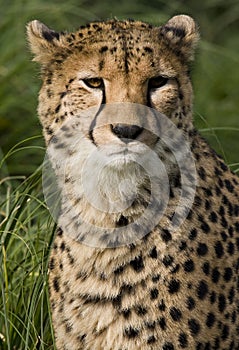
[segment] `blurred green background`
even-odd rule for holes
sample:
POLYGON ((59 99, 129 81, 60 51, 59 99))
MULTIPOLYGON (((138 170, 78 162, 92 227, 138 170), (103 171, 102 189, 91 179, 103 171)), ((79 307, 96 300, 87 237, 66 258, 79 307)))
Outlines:
POLYGON ((164 0, 107 0, 103 1, 87 0, 0 0, 0 203, 0 324, 0 350, 7 350, 51 350, 56 349, 54 345, 52 324, 49 314, 49 300, 47 290, 47 277, 49 253, 54 235, 55 226, 43 200, 41 185, 41 170, 33 172, 42 162, 45 152, 41 129, 36 113, 38 92, 40 87, 39 68, 36 64, 31 62, 31 56, 25 38, 25 25, 29 21, 37 18, 56 30, 73 30, 89 21, 116 17, 120 19, 127 18, 141 19, 158 25, 163 23, 175 14, 184 13, 193 16, 200 25, 202 37, 193 67, 192 77, 195 93, 194 116, 196 124, 201 132, 225 159, 235 171, 239 171, 239 97, 239 0, 164 0), (7 166, 1 167, 1 150, 5 154, 7 166), (21 180, 32 173, 30 177, 24 181, 15 181, 21 180), (7 173, 12 174, 9 179, 7 173))
POLYGON ((26 140, 16 152, 7 159, 8 170, 11 175, 30 174, 41 163, 44 156, 44 144, 41 134, 41 127, 37 117, 37 96, 40 85, 39 68, 36 64, 31 62, 31 58, 25 38, 25 24, 32 19, 38 19, 57 30, 65 30, 70 31, 92 20, 98 20, 116 17, 120 19, 127 18, 139 19, 160 25, 173 15, 183 13, 193 16, 200 25, 202 38, 197 53, 192 75, 195 94, 194 113, 195 122, 202 133, 219 153, 223 155, 227 163, 231 164, 233 169, 237 171, 239 159, 238 148, 239 126, 239 0, 186 0, 182 1, 174 0, 120 0, 116 1, 108 0, 102 1, 90 0, 86 1, 82 0, 55 1, 43 0, 0 0, 0 138, 0 147, 5 155, 12 147, 22 140, 26 140))

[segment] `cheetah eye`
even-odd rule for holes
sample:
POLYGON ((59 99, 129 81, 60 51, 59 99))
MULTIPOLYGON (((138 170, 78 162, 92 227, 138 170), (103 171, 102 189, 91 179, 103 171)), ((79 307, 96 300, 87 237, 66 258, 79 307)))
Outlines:
POLYGON ((150 79, 149 80, 149 85, 148 83, 149 89, 153 89, 162 87, 163 86, 168 82, 168 78, 167 77, 159 76, 158 77, 154 77, 150 79))
POLYGON ((104 83, 102 78, 89 78, 87 79, 83 79, 83 81, 88 87, 98 89, 103 89, 104 87, 104 83))

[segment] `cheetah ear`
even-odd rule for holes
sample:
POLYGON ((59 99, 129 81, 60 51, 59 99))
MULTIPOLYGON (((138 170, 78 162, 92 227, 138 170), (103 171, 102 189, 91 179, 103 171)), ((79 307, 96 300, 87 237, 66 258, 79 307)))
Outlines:
POLYGON ((27 24, 27 35, 31 50, 34 55, 34 59, 32 60, 39 62, 44 65, 48 63, 55 55, 57 49, 64 46, 63 35, 55 31, 50 29, 45 25, 38 20, 34 20, 27 24))
POLYGON ((195 48, 197 43, 199 39, 199 34, 198 27, 194 20, 190 16, 184 15, 178 15, 171 18, 165 25, 160 28, 160 33, 167 45, 170 46, 175 53, 182 56, 186 62, 193 60, 195 48))

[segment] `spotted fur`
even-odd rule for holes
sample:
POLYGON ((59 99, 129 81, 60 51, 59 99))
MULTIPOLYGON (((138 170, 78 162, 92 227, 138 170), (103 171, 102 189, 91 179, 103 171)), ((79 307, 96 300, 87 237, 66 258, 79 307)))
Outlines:
MULTIPOLYGON (((31 22, 28 27, 29 42, 36 61, 41 63, 43 84, 39 97, 39 113, 47 145, 65 121, 74 118, 87 108, 118 102, 130 102, 149 106, 166 115, 184 134, 190 144, 196 164, 198 181, 193 205, 182 225, 173 234, 168 228, 171 211, 167 211, 158 225, 147 235, 140 240, 129 245, 115 248, 94 248, 81 244, 59 228, 53 245, 49 267, 49 277, 52 313, 57 346, 59 350, 166 350, 194 349, 199 350, 237 350, 239 345, 239 180, 228 168, 220 157, 211 149, 194 128, 192 121, 192 91, 189 73, 190 63, 199 36, 197 26, 189 16, 175 16, 160 28, 136 21, 119 21, 93 22, 73 33, 57 33, 37 21, 31 22), (101 77, 104 81, 104 88, 93 89, 86 86, 82 80, 101 77), (153 78, 167 76, 167 82, 155 88, 153 78)), ((169 161, 169 152, 160 153, 157 140, 143 131, 141 140, 159 153, 168 168, 171 179, 170 204, 177 200, 179 183, 177 172, 169 161)), ((109 126, 99 126, 86 136, 92 147, 99 147, 118 138, 109 126)), ((123 217, 104 218, 114 225, 126 226, 137 209, 133 209, 123 217)), ((96 222, 98 214, 94 212, 96 222)))

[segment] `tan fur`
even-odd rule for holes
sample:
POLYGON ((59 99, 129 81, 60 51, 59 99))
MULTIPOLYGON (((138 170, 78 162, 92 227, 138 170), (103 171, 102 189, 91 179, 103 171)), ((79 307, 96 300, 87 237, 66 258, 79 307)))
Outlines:
MULTIPOLYGON (((178 349, 213 350, 235 350, 239 348, 238 287, 239 253, 239 184, 237 178, 194 129, 192 121, 192 88, 188 71, 199 36, 196 24, 192 18, 183 15, 174 17, 161 27, 154 27, 138 21, 120 21, 114 20, 90 24, 74 33, 56 33, 37 21, 28 24, 28 36, 34 59, 41 64, 43 84, 39 96, 39 115, 47 144, 51 147, 54 136, 62 133, 61 127, 70 121, 80 129, 84 136, 78 141, 80 149, 79 160, 80 168, 91 153, 98 149, 103 150, 110 160, 112 150, 118 151, 125 145, 112 131, 107 113, 100 111, 90 137, 90 120, 82 116, 89 107, 99 111, 101 104, 125 103, 125 124, 143 124, 144 130, 131 145, 133 159, 147 162, 144 147, 140 148, 139 142, 154 151, 163 162, 168 175, 172 192, 164 215, 147 236, 130 244, 113 248, 93 247, 82 244, 79 237, 84 234, 84 224, 79 224, 73 214, 66 233, 59 228, 53 247, 49 267, 49 278, 52 312, 57 348, 63 350, 172 350, 178 349), (197 184, 194 202, 184 222, 173 232, 169 232, 170 222, 180 196, 180 189, 176 182, 179 172, 173 153, 168 152, 152 131, 157 129, 157 118, 147 109, 144 114, 139 107, 132 108, 132 103, 150 107, 165 115, 184 135, 189 144, 196 163, 197 184), (91 78, 103 78, 104 89, 89 88, 83 80, 91 78), (167 77, 167 82, 158 88, 150 88, 151 79, 158 76, 167 77), (73 234, 77 227, 78 238, 73 234)), ((80 186, 78 195, 72 186, 71 178, 76 178, 78 169, 74 167, 74 150, 70 151, 71 138, 63 138, 66 146, 62 151, 63 158, 69 160, 65 172, 67 180, 66 189, 71 204, 63 201, 66 211, 79 213, 96 227, 94 232, 97 236, 97 226, 115 228, 123 215, 129 224, 141 216, 144 209, 143 200, 149 204, 148 178, 138 165, 132 165, 132 159, 125 157, 123 162, 117 162, 103 175, 100 190, 111 199, 130 197, 133 183, 139 191, 139 203, 118 213, 101 212, 88 203, 80 186), (125 184, 124 190, 118 190, 118 184, 126 176, 131 181, 125 184)), ((188 156, 184 154, 182 160, 186 167, 188 156)), ((59 217, 59 225, 64 224, 64 217, 59 217)), ((124 235, 130 234, 125 224, 124 235)), ((190 193, 190 178, 187 189, 190 193)), ((61 174, 60 165, 57 171, 61 174)), ((194 173, 190 168, 189 175, 194 173)))

